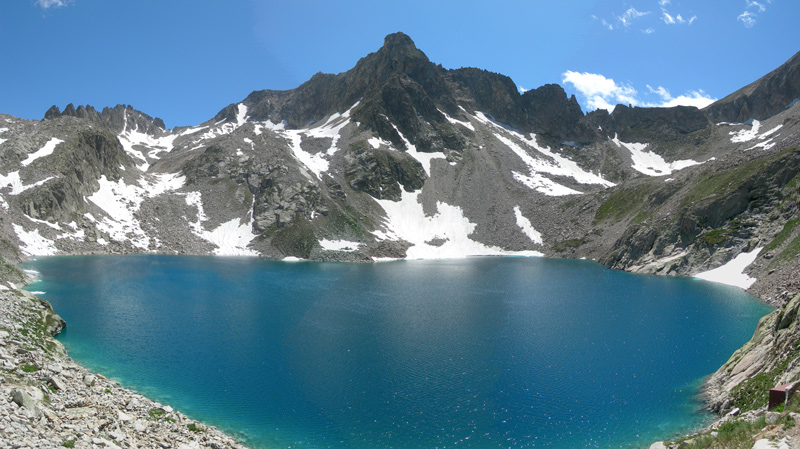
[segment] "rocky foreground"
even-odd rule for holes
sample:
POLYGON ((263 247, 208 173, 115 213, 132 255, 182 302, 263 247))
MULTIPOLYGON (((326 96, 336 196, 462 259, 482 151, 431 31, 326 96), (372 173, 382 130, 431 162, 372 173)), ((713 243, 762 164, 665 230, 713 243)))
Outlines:
POLYGON ((169 407, 122 388, 117 382, 92 373, 69 358, 63 346, 53 338, 66 325, 48 303, 24 291, 0 290, 0 448, 145 448, 210 449, 245 448, 237 441, 215 428, 190 419, 169 407))

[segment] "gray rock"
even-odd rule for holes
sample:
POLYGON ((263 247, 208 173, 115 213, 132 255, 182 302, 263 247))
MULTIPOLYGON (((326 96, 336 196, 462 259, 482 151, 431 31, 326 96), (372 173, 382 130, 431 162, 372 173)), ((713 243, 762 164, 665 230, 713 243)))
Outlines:
POLYGON ((90 374, 86 374, 83 378, 83 384, 88 387, 91 387, 95 385, 97 379, 94 375, 90 374))
POLYGON ((781 414, 776 412, 768 412, 767 411, 765 420, 768 425, 773 425, 777 423, 781 416, 781 414))
POLYGON ((22 390, 18 389, 13 389, 11 392, 11 397, 12 401, 20 407, 25 409, 28 412, 29 416, 38 420, 44 416, 31 396, 26 392, 22 390))

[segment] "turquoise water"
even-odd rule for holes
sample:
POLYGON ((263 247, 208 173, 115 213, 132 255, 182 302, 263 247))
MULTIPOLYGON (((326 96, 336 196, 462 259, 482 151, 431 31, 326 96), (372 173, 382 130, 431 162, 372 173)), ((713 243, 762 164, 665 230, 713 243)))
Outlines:
POLYGON ((751 336, 757 322, 770 309, 739 290, 696 280, 635 275, 612 271, 591 262, 526 258, 480 258, 446 261, 407 261, 371 264, 273 262, 262 259, 160 256, 46 257, 25 265, 42 273, 39 281, 26 288, 42 292, 69 325, 60 337, 74 359, 146 395, 235 434, 254 447, 307 448, 532 448, 639 447, 697 425, 707 419, 693 399, 703 377, 713 372, 751 336))

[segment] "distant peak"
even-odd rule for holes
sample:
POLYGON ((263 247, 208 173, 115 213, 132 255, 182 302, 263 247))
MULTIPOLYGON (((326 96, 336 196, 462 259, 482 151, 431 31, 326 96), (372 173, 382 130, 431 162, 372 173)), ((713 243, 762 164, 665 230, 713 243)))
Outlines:
POLYGON ((403 48, 407 48, 416 49, 415 43, 413 41, 409 36, 401 32, 391 34, 387 35, 384 40, 384 47, 388 49, 403 48))

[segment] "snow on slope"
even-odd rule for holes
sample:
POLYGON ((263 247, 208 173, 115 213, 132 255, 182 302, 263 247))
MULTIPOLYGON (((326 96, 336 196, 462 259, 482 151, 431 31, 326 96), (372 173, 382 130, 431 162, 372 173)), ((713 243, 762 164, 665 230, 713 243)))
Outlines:
POLYGON ((749 253, 742 253, 724 265, 712 270, 696 274, 694 277, 713 282, 721 283, 738 287, 745 289, 749 288, 757 279, 749 277, 744 271, 749 265, 755 261, 763 247, 759 247, 749 253))
POLYGON ((286 130, 284 124, 279 125, 275 125, 270 122, 268 128, 275 130, 282 134, 289 139, 291 149, 295 157, 318 178, 329 169, 329 160, 338 150, 337 144, 339 139, 341 130, 350 122, 350 112, 359 104, 357 102, 345 112, 332 114, 322 125, 296 130, 286 130), (328 138, 332 139, 330 146, 325 152, 320 152, 315 154, 309 153, 302 149, 301 144, 304 136, 312 138, 328 138))
POLYGON ((215 255, 224 256, 259 256, 258 252, 246 247, 253 239, 257 237, 252 231, 252 215, 246 224, 241 224, 240 220, 235 218, 223 223, 211 231, 204 230, 203 223, 209 219, 204 210, 200 192, 188 192, 185 197, 186 205, 197 207, 197 221, 188 223, 194 234, 213 244, 218 247, 214 251, 215 255))
POLYGON ((323 250, 334 251, 340 251, 351 252, 357 250, 362 244, 362 243, 343 240, 332 240, 324 239, 319 241, 319 243, 323 250))
POLYGON ((48 156, 53 153, 54 150, 57 145, 63 142, 63 140, 54 137, 49 140, 42 148, 37 151, 33 153, 29 154, 27 158, 21 162, 21 166, 27 166, 36 160, 40 158, 48 156))
POLYGON ((765 150, 772 148, 775 144, 770 136, 778 132, 784 126, 781 124, 763 133, 759 134, 761 126, 761 122, 753 119, 745 123, 721 123, 718 125, 743 125, 749 122, 752 122, 750 129, 744 129, 730 132, 732 143, 741 143, 756 140, 762 141, 745 150, 746 151, 758 148, 765 150))
POLYGON ((385 223, 389 233, 378 232, 373 233, 378 239, 403 239, 413 245, 407 250, 407 259, 461 258, 469 256, 486 255, 512 255, 541 256, 542 254, 534 251, 514 252, 505 251, 499 248, 484 245, 469 238, 476 226, 465 217, 461 208, 437 201, 437 213, 432 216, 426 216, 418 199, 420 192, 410 192, 402 191, 402 199, 397 202, 389 200, 376 200, 385 211, 387 219, 385 223))
POLYGON ((22 183, 18 170, 5 175, 0 175, 0 189, 10 187, 11 189, 10 195, 17 195, 31 188, 39 186, 54 178, 55 177, 49 177, 33 184, 25 185, 22 183))
POLYGON ((21 225, 13 224, 13 228, 22 243, 20 249, 23 253, 29 256, 44 256, 55 255, 57 251, 52 240, 47 239, 39 234, 39 230, 35 229, 31 231, 26 231, 21 225))
MULTIPOLYGON (((3 127, 5 128, 0 128, 0 134, 2 134, 8 131, 8 128, 3 127)), ((9 140, 7 139, 0 138, 0 145, 2 145, 5 141, 9 140)))
POLYGON ((542 234, 535 230, 531 222, 523 215, 519 206, 515 206, 514 211, 517 225, 518 225, 525 235, 529 237, 534 243, 543 244, 542 234))
POLYGON ((139 179, 139 185, 127 185, 122 178, 116 182, 108 180, 104 174, 98 181, 101 187, 96 192, 87 198, 106 212, 107 216, 98 221, 96 226, 98 230, 108 233, 111 239, 117 241, 124 241, 129 240, 133 246, 147 251, 151 245, 151 240, 142 229, 140 223, 136 217, 142 202, 147 198, 151 198, 166 192, 180 189, 184 184, 186 178, 178 174, 158 174, 154 175, 146 175, 139 179))
MULTIPOLYGON (((446 159, 442 153, 435 153, 419 152, 415 147, 392 122, 392 125, 405 144, 407 148, 405 152, 420 163, 428 176, 431 176, 431 164, 433 159, 446 159)), ((385 141, 379 140, 382 143, 391 147, 391 144, 385 141)), ((374 143, 373 142, 373 147, 377 148, 374 143)), ((374 138, 369 140, 374 142, 374 138)))
POLYGON ((531 140, 527 139, 520 133, 494 121, 482 112, 476 112, 476 119, 492 128, 494 132, 494 136, 515 153, 528 167, 528 174, 513 172, 515 178, 530 188, 550 196, 559 196, 577 194, 582 192, 560 185, 549 178, 544 174, 569 177, 581 184, 597 184, 609 187, 616 185, 599 176, 581 169, 576 163, 551 151, 549 147, 542 147, 538 145, 535 134, 531 134, 531 140), (534 157, 521 145, 523 144, 546 157, 534 157))
POLYGON ((632 168, 637 171, 646 175, 654 177, 668 175, 676 171, 692 166, 702 164, 702 162, 691 160, 680 160, 672 162, 667 162, 664 158, 657 154, 646 150, 648 143, 631 143, 621 142, 616 134, 612 141, 619 147, 624 148, 631 153, 632 162, 632 168))

